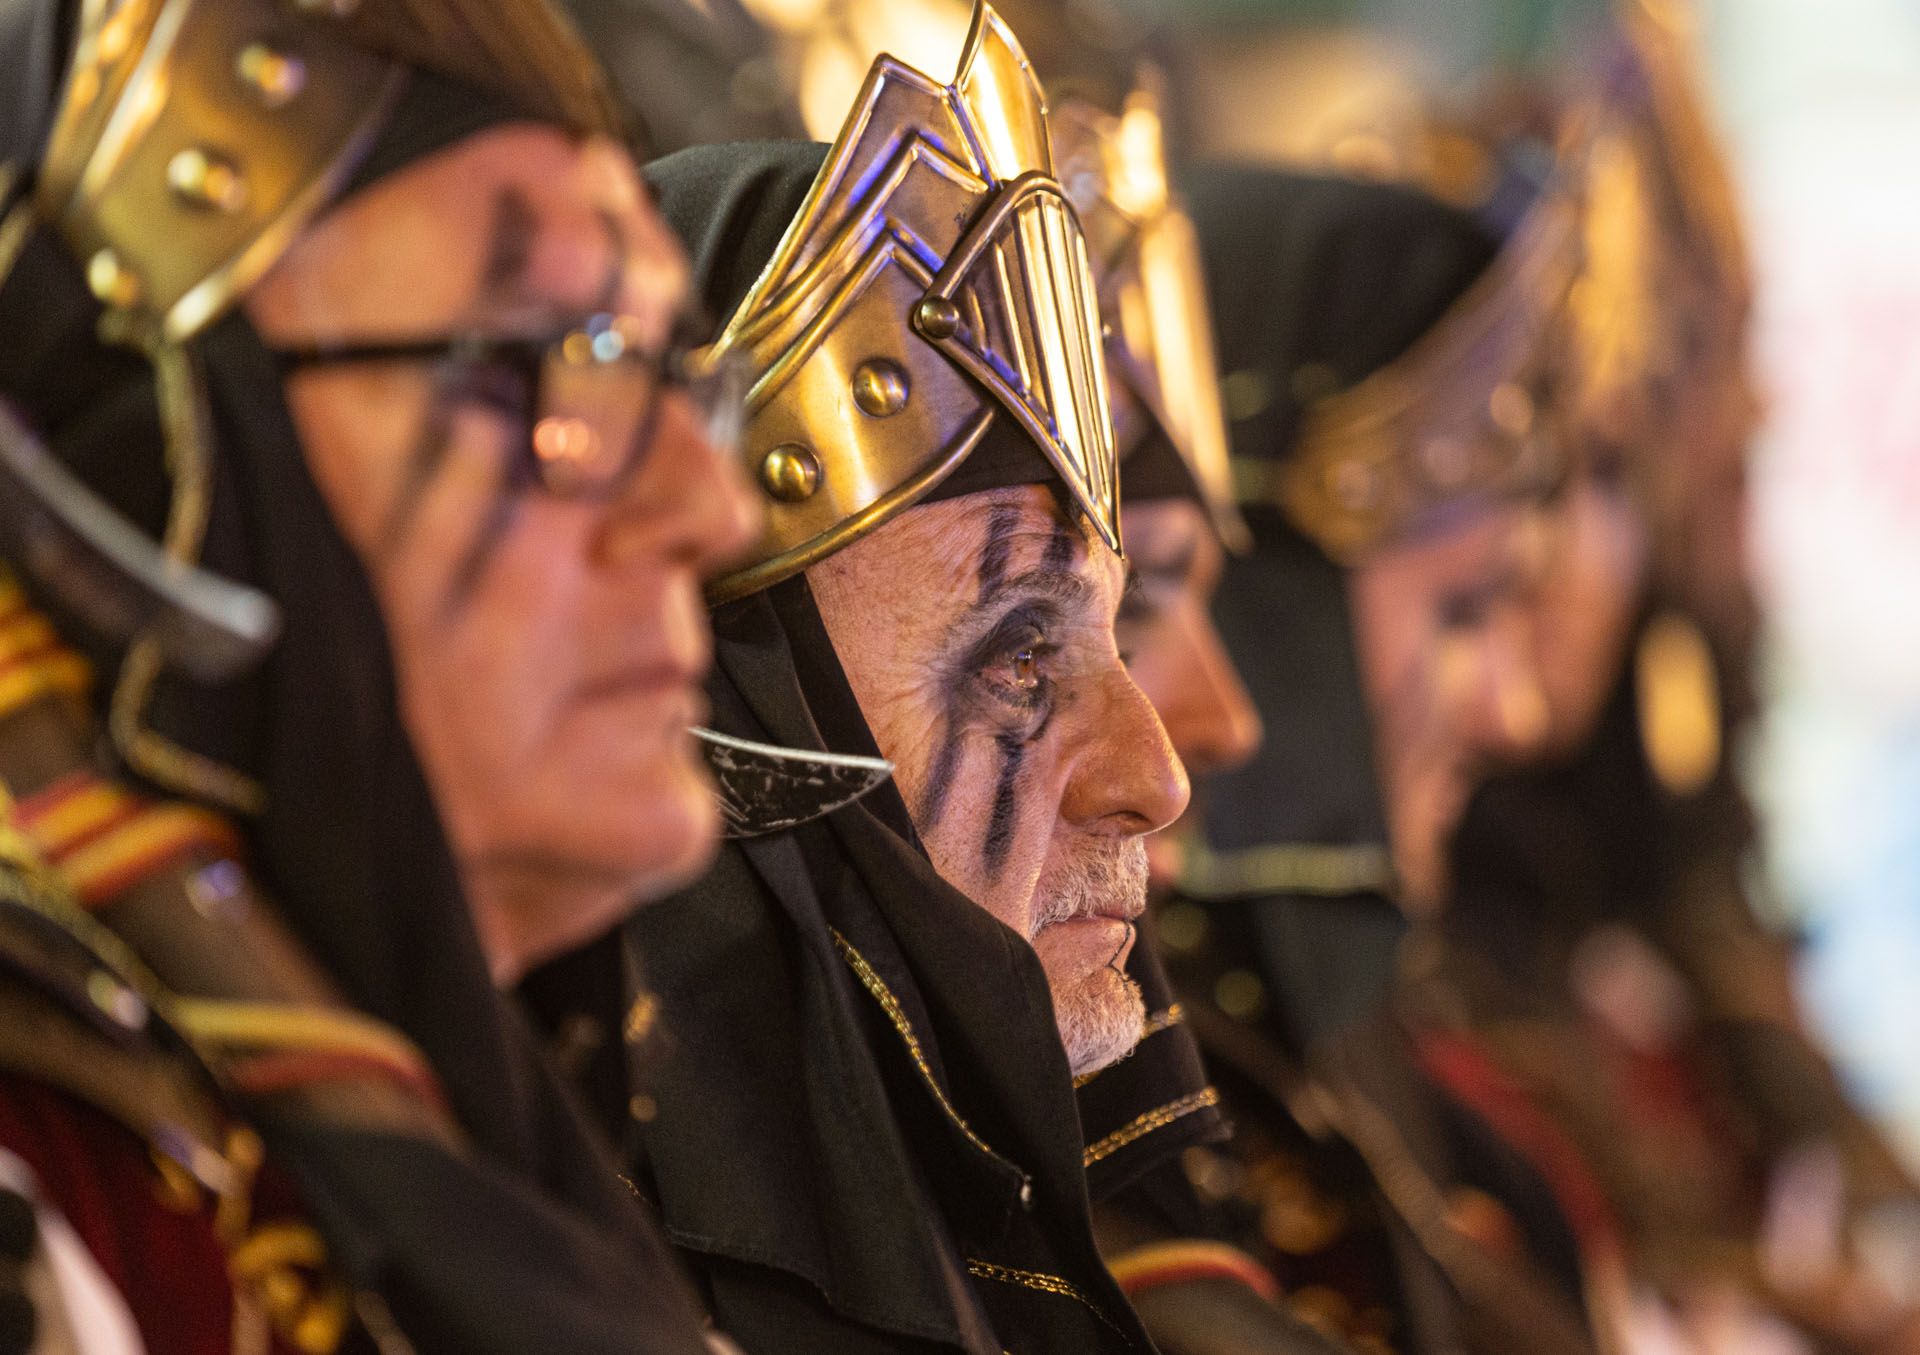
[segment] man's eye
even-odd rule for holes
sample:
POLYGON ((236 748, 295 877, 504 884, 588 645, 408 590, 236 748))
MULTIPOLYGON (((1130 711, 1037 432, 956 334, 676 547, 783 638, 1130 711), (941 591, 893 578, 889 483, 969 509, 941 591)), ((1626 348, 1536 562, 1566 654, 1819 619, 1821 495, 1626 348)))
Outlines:
POLYGON ((1480 628, 1486 621, 1490 610, 1491 599, 1477 589, 1474 593, 1453 596, 1443 599, 1441 607, 1441 624, 1444 629, 1455 631, 1468 631, 1480 628))
POLYGON ((992 694, 1008 704, 1029 711, 1045 702, 1049 687, 1047 664, 1056 647, 1048 643, 1037 630, 1029 628, 1027 632, 1002 648, 982 668, 982 678, 992 694))
POLYGON ((476 403, 493 412, 514 418, 525 417, 532 393, 531 383, 526 372, 514 364, 499 359, 449 363, 443 370, 443 379, 453 399, 476 403))

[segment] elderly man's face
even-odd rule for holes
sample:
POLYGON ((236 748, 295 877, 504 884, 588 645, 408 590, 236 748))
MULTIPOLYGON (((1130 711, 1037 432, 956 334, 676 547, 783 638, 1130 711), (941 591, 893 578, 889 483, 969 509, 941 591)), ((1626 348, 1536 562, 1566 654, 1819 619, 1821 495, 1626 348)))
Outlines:
MULTIPOLYGON (((580 416, 541 422, 527 368, 499 360, 381 360, 303 368, 289 377, 287 395, 308 463, 341 529, 367 567, 392 643, 403 715, 449 834, 497 977, 505 979, 610 927, 642 894, 662 892, 703 867, 717 838, 717 808, 686 729, 704 713, 697 687, 711 655, 700 581, 753 537, 756 513, 731 459, 715 452, 685 395, 624 367, 620 408, 581 401, 580 416), (599 437, 633 467, 591 496, 542 493, 538 457, 572 448, 599 437)), ((248 299, 249 316, 271 345, 372 344, 466 335, 547 340, 598 316, 614 316, 639 350, 665 344, 688 287, 683 255, 645 198, 629 156, 608 142, 579 142, 551 128, 519 124, 478 134, 355 195, 312 228, 248 299)))
POLYGON ((882 753, 897 764, 896 779, 934 865, 945 878, 1033 944, 1050 979, 1061 1034, 1076 1074, 1102 1067, 1126 1053, 1138 1039, 1143 1015, 1138 991, 1122 972, 1146 894, 1145 836, 1175 819, 1187 803, 1187 780, 1157 716, 1121 661, 1113 633, 1125 581, 1122 562, 1066 517, 1047 488, 1028 486, 977 494, 914 508, 815 567, 808 576, 838 655, 882 753))
MULTIPOLYGON (((1129 580, 1116 631, 1119 647, 1137 684, 1153 703, 1180 758, 1191 775, 1202 777, 1230 769, 1252 756, 1262 736, 1259 716, 1210 614, 1210 606, 1223 567, 1223 549, 1206 513, 1190 499, 1167 498, 1127 504, 1122 513, 1128 554, 1129 580)), ((1148 840, 1153 883, 1164 890, 1178 881, 1178 830, 1148 840)))

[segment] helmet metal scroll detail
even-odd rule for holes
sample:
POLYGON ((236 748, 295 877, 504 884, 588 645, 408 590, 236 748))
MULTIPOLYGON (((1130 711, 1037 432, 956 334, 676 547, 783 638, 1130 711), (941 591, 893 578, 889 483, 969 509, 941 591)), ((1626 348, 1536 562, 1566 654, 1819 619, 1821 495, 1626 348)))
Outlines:
POLYGON ((598 68, 558 8, 538 0, 85 0, 54 127, 38 172, 34 208, 81 263, 119 338, 144 345, 183 342, 212 322, 275 262, 315 213, 331 200, 379 129, 411 66, 434 70, 506 96, 533 116, 585 131, 616 132, 620 121, 598 68))
POLYGON ((753 374, 743 444, 748 470, 768 493, 768 530, 747 564, 709 587, 714 603, 744 596, 798 573, 911 506, 956 469, 998 419, 1010 418, 1031 438, 1104 543, 1119 551, 1117 467, 1092 270, 1078 217, 1055 178, 1044 97, 1013 35, 989 6, 977 7, 956 78, 945 86, 889 56, 878 58, 811 189, 759 279, 724 328, 718 347, 747 354, 753 374))
POLYGON ((1574 191, 1562 187, 1543 193, 1478 282, 1407 353, 1352 387, 1325 396, 1307 407, 1297 453, 1285 462, 1234 461, 1241 502, 1274 502, 1335 561, 1351 565, 1377 548, 1416 533, 1432 514, 1463 503, 1543 494, 1563 478, 1567 464, 1560 434, 1566 344, 1565 309, 1579 263, 1580 212, 1574 191))

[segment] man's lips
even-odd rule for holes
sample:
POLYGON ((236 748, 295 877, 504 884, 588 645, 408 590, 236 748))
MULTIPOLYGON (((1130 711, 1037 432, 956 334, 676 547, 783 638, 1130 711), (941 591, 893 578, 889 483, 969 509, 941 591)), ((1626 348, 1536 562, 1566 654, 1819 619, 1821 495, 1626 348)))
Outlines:
MULTIPOLYGON (((689 672, 684 666, 671 664, 646 666, 610 674, 576 686, 572 694, 574 707, 591 707, 612 703, 656 709, 664 716, 661 722, 677 731, 706 723, 710 717, 710 702, 699 684, 704 671, 689 672)), ((650 714, 641 723, 656 723, 650 714)))
POLYGON ((1137 929, 1129 919, 1102 914, 1083 914, 1042 928, 1034 938, 1033 945, 1045 968, 1052 972, 1063 968, 1078 972, 1090 972, 1106 967, 1120 968, 1124 965, 1137 936, 1137 929))
POLYGON ((680 690, 693 691, 704 675, 704 668, 690 669, 682 664, 662 663, 641 666, 612 672, 577 685, 573 693, 575 700, 583 703, 647 693, 664 695, 680 690))

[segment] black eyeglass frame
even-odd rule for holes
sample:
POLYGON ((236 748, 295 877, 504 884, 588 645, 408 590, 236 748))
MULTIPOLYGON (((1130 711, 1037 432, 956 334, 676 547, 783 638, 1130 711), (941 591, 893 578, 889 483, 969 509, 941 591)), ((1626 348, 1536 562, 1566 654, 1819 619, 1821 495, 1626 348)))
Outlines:
MULTIPOLYGON (((596 499, 616 495, 643 461, 653 442, 664 395, 676 390, 688 395, 710 424, 726 394, 728 372, 736 366, 715 355, 711 342, 701 336, 710 328, 691 315, 681 317, 665 345, 645 351, 624 342, 608 356, 592 351, 603 336, 617 334, 622 315, 600 313, 545 336, 495 335, 475 332, 392 340, 303 343, 269 346, 267 351, 284 376, 310 369, 362 365, 426 363, 457 369, 496 365, 514 372, 524 382, 524 455, 530 480, 553 498, 596 499), (543 412, 549 361, 565 366, 632 367, 644 376, 652 392, 625 452, 609 470, 580 483, 558 485, 532 443, 543 412), (591 353, 584 361, 568 353, 569 343, 584 339, 591 353), (721 391, 720 399, 703 398, 710 383, 721 391)), ((744 405, 744 379, 733 402, 744 405)))

